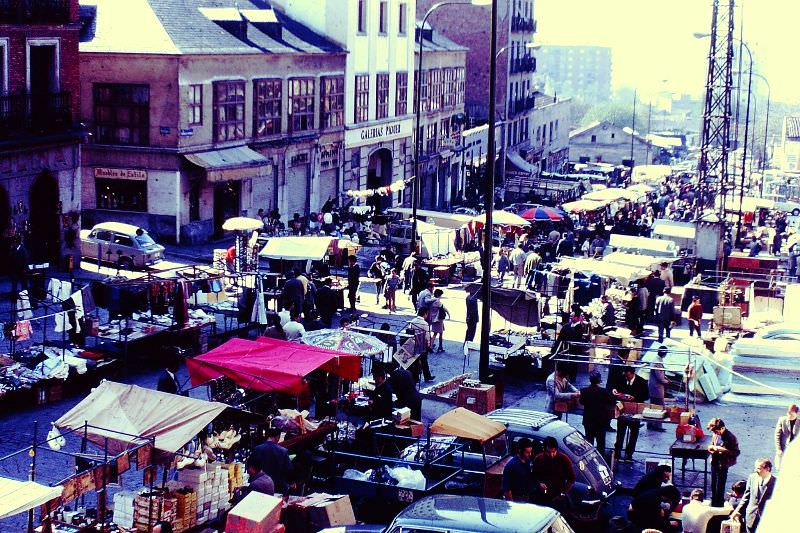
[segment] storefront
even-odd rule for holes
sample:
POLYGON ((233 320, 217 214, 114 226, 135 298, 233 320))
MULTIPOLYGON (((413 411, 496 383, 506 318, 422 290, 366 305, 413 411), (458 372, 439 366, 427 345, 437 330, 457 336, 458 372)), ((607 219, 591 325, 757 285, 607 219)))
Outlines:
MULTIPOLYGON (((345 172, 343 177, 342 192, 349 190, 375 189, 387 186, 396 181, 404 179, 412 173, 413 149, 412 140, 413 122, 410 118, 345 130, 345 172)), ((403 192, 399 191, 396 195, 390 196, 375 195, 365 200, 368 205, 373 205, 377 211, 383 211, 392 206, 401 203, 403 192)))

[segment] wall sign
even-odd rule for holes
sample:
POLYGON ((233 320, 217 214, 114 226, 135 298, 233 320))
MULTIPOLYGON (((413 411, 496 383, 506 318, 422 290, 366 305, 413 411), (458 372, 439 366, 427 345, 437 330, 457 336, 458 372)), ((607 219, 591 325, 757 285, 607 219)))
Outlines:
POLYGON ((121 169, 113 168, 95 167, 94 172, 94 178, 126 179, 131 180, 138 180, 143 181, 147 180, 147 171, 136 169, 121 169))
POLYGON ((345 140, 348 147, 374 144, 404 137, 410 137, 413 132, 413 119, 404 120, 371 125, 364 127, 347 130, 345 133, 345 140))

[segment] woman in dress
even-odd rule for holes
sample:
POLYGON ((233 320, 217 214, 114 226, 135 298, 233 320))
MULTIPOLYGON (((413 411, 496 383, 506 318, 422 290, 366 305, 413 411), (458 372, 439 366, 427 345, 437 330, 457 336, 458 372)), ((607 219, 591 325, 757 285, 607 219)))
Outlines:
POLYGON ((442 303, 441 298, 444 292, 440 289, 434 290, 434 298, 430 305, 429 310, 428 318, 431 328, 432 339, 431 346, 434 345, 438 335, 438 352, 443 352, 443 340, 444 322, 446 318, 449 318, 449 313, 442 303))

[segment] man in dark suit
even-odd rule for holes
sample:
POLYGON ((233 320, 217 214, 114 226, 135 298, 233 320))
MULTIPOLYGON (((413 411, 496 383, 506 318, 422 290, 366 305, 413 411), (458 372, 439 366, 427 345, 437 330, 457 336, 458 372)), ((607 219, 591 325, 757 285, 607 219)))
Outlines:
POLYGON ((327 278, 322 282, 322 286, 317 291, 315 301, 316 299, 316 305, 319 312, 320 319, 327 329, 332 327, 332 318, 336 313, 338 305, 336 295, 331 286, 331 280, 327 278))
POLYGON ((600 372, 594 371, 590 373, 590 386, 580 390, 580 402, 584 406, 583 423, 585 436, 589 443, 594 444, 601 455, 605 455, 606 431, 610 420, 613 416, 612 412, 615 401, 611 393, 599 385, 602 378, 600 372))
POLYGON ((180 386, 176 378, 176 374, 180 364, 180 360, 176 357, 170 359, 161 375, 158 377, 157 390, 163 392, 174 394, 179 394, 180 386))
POLYGON ((348 298, 350 306, 350 310, 353 315, 356 311, 356 304, 357 294, 360 282, 360 269, 356 256, 349 256, 348 261, 349 261, 349 265, 347 269, 348 291, 348 298))
POLYGON ((747 533, 755 533, 759 524, 766 502, 771 498, 777 478, 771 475, 772 465, 770 460, 766 458, 760 458, 755 461, 754 469, 754 473, 749 476, 746 485, 745 491, 741 500, 731 517, 737 520, 744 511, 744 521, 747 533))
MULTIPOLYGON (((639 432, 640 425, 639 421, 622 415, 617 419, 617 436, 615 444, 615 453, 617 458, 622 461, 628 462, 632 462, 632 457, 635 450, 639 432), (622 446, 625 441, 626 432, 631 432, 626 446, 624 459, 620 459, 621 456, 622 446)), ((616 388, 612 392, 618 400, 633 402, 645 402, 649 397, 647 381, 637 375, 632 367, 628 366, 623 369, 623 380, 616 384, 616 388)))
POLYGON ((277 442, 282 432, 276 428, 268 428, 267 433, 268 439, 253 449, 253 456, 257 459, 262 471, 266 474, 273 480, 275 492, 283 494, 292 487, 292 480, 294 473, 294 467, 287 450, 277 442))

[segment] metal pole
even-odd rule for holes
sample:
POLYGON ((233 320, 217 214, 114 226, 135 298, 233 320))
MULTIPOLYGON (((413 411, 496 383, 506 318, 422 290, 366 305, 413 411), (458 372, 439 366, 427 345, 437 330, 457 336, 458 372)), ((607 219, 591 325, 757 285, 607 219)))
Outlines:
MULTIPOLYGON (((759 189, 759 196, 763 197, 764 192, 765 172, 767 168, 767 142, 769 123, 769 119, 771 96, 771 89, 767 81, 768 91, 767 106, 766 111, 765 128, 762 159, 761 164, 761 179, 759 189)), ((762 78, 766 83, 766 78, 762 78)))
POLYGON ((748 91, 748 95, 746 107, 744 140, 745 140, 743 151, 739 198, 739 209, 737 219, 737 233, 734 242, 741 243, 740 235, 741 231, 741 225, 743 210, 743 206, 744 186, 746 174, 746 165, 748 132, 749 122, 751 86, 753 65, 752 56, 748 46, 741 41, 748 53, 749 59, 748 91))
POLYGON ((630 167, 632 172, 634 165, 634 143, 635 127, 636 105, 637 96, 637 92, 635 89, 634 93, 633 104, 633 108, 631 128, 631 137, 630 160, 630 167))
POLYGON ((497 0, 492 0, 491 7, 491 14, 489 90, 489 117, 488 148, 485 187, 485 214, 482 285, 482 296, 483 302, 481 322, 480 356, 479 361, 479 377, 481 381, 488 381, 489 375, 489 338, 491 330, 491 265, 493 252, 492 241, 496 147, 495 141, 496 103, 496 90, 497 20, 497 0))
MULTIPOLYGON (((35 481, 36 477, 36 462, 37 450, 38 428, 38 422, 36 419, 33 424, 33 428, 32 445, 29 454, 31 458, 29 477, 29 481, 35 481)), ((33 525, 34 517, 34 510, 31 508, 28 512, 28 533, 33 533, 34 529, 33 525)))

